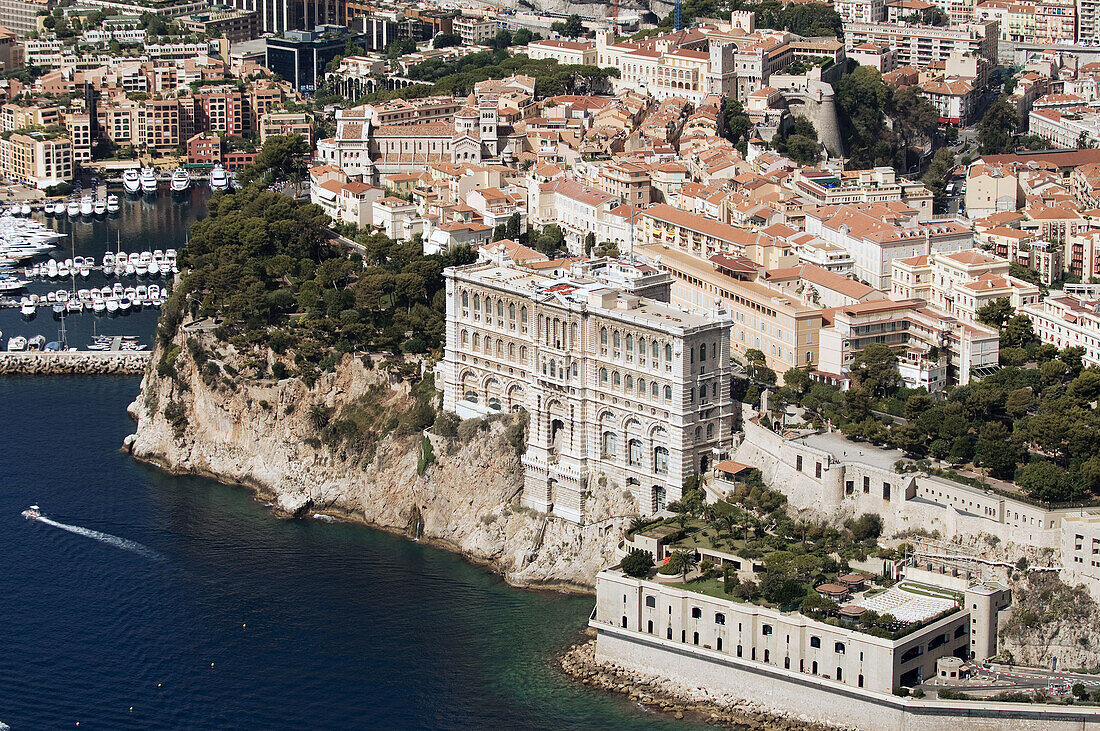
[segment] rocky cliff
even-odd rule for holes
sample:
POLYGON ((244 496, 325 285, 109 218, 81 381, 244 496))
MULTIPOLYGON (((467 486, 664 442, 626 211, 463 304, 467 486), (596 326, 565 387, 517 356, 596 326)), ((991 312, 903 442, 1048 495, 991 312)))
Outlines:
POLYGON ((256 361, 256 353, 240 354, 231 346, 217 343, 211 335, 181 331, 171 346, 157 349, 130 412, 137 422, 136 434, 126 442, 134 456, 173 472, 205 475, 224 482, 248 485, 287 517, 325 513, 429 540, 487 565, 514 585, 589 590, 599 569, 611 563, 625 520, 632 506, 615 504, 622 495, 603 495, 593 513, 607 517, 580 527, 521 507, 522 470, 507 417, 462 427, 462 439, 432 438, 434 462, 421 468, 423 435, 395 427, 415 404, 410 381, 385 368, 368 366, 347 354, 332 372, 325 373, 310 387, 298 379, 244 378, 256 361), (363 422, 365 418, 379 425, 379 439, 320 439, 335 432, 322 428, 329 419, 336 426, 363 422))
MULTIPOLYGON (((613 5, 595 0, 504 0, 499 7, 512 9, 522 12, 532 11, 562 15, 576 14, 587 20, 600 20, 609 16, 613 5)), ((663 18, 673 11, 674 2, 663 0, 623 0, 617 5, 620 18, 631 14, 642 15, 650 12, 658 18, 663 18)))

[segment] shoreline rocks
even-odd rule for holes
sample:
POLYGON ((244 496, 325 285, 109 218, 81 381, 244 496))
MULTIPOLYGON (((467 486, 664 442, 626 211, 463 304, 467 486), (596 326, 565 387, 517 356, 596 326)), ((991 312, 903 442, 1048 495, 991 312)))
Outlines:
POLYGON ((770 731, 822 731, 832 727, 808 719, 788 717, 757 703, 727 695, 714 694, 702 687, 690 688, 654 674, 639 673, 614 663, 598 661, 595 655, 595 638, 573 646, 560 656, 560 666, 565 673, 586 686, 625 696, 647 710, 666 714, 677 720, 687 719, 726 728, 745 729, 766 729, 770 731))
POLYGON ((5 375, 138 375, 143 374, 151 356, 150 351, 140 352, 9 352, 0 353, 0 376, 5 375))

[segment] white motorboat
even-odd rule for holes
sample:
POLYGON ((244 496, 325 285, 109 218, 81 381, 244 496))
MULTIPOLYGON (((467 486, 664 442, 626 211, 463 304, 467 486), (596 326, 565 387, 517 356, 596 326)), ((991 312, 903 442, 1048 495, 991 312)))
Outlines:
POLYGON ((161 273, 160 264, 154 259, 147 264, 147 269, 149 276, 157 276, 161 273))
POLYGON ((81 265, 78 271, 81 278, 89 278, 91 271, 89 264, 86 262, 81 265))
POLYGON ((71 313, 80 313, 83 311, 84 307, 83 303, 78 300, 74 298, 69 300, 66 304, 66 312, 71 313))
POLYGON ((29 202, 25 202, 21 204, 19 211, 22 216, 30 216, 32 211, 29 202))
POLYGON ((28 351, 34 351, 38 352, 43 350, 46 342, 45 336, 40 334, 32 337, 27 341, 27 347, 28 351))
POLYGON ((106 215, 107 207, 106 202, 102 200, 97 199, 94 203, 94 214, 97 216, 102 216, 106 215))
POLYGON ((116 298, 122 297, 125 293, 125 288, 123 284, 119 282, 115 282, 109 289, 108 293, 112 296, 116 298))
POLYGON ((39 505, 31 505, 21 513, 22 517, 29 520, 34 520, 41 517, 41 511, 39 505))
POLYGON ((133 276, 137 273, 135 263, 127 262, 124 266, 124 271, 125 275, 129 276, 133 276))
POLYGON ((119 300, 113 296, 108 298, 107 298, 105 302, 106 308, 108 314, 112 314, 116 313, 119 309, 119 300))
POLYGON ((92 309, 95 314, 104 314, 106 310, 106 300, 100 295, 92 299, 92 309))
POLYGON ((24 280, 11 276, 0 276, 0 293, 13 292, 21 290, 30 283, 28 280, 24 280))
POLYGON ((216 164, 211 172, 210 179, 210 187, 214 190, 227 190, 230 184, 229 177, 224 167, 220 164, 216 164))
POLYGON ((122 178, 124 189, 127 193, 136 194, 141 190, 141 178, 137 169, 132 168, 124 171, 122 178))
POLYGON ((66 310, 66 303, 55 301, 52 307, 53 314, 58 317, 63 314, 66 310))
POLYGON ((10 352, 14 352, 25 351, 27 344, 27 339, 22 336, 14 336, 8 340, 7 349, 10 352))
POLYGON ((191 180, 189 175, 185 169, 178 167, 173 172, 171 177, 170 186, 173 193, 182 193, 187 191, 191 185, 191 180))
POLYGON ((80 215, 81 203, 76 200, 70 200, 67 204, 66 208, 67 214, 70 218, 75 218, 80 215))
POLYGON ((94 202, 92 196, 86 195, 81 198, 79 210, 81 215, 85 217, 89 217, 93 215, 94 209, 94 202))
POLYGON ((120 313, 126 313, 130 311, 132 303, 130 299, 124 296, 118 300, 118 308, 120 313))
POLYGON ((53 216, 55 209, 53 201, 47 201, 43 207, 43 213, 48 216, 53 216))
POLYGON ((140 184, 142 192, 149 194, 156 193, 158 183, 156 170, 151 167, 145 167, 140 174, 140 184))
POLYGON ((108 214, 115 214, 119 212, 120 208, 120 204, 118 196, 114 194, 110 194, 107 199, 106 210, 108 214))
POLYGON ((21 302, 20 306, 21 316, 28 318, 33 318, 37 313, 37 308, 34 302, 26 299, 21 302))

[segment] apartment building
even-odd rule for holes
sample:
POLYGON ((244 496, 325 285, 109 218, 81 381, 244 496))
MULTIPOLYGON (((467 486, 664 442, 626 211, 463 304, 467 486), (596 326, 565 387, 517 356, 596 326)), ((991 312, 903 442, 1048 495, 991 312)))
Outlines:
POLYGON ((791 187, 802 196, 819 206, 848 204, 883 203, 898 201, 917 211, 917 220, 924 222, 932 220, 933 204, 933 194, 919 181, 912 181, 899 177, 893 167, 881 166, 867 170, 853 170, 837 172, 803 168, 795 171, 791 187))
POLYGON ((527 54, 532 60, 553 59, 564 65, 595 65, 598 57, 595 41, 541 40, 529 42, 527 49, 527 54))
POLYGON ((1048 108, 1034 109, 1028 113, 1028 129, 1030 133, 1040 137, 1056 147, 1066 149, 1075 149, 1100 145, 1100 114, 1090 107, 1079 107, 1056 109, 1048 108))
POLYGON ((524 410, 530 415, 523 463, 525 475, 522 502, 526 506, 582 524, 586 519, 586 500, 599 491, 630 492, 642 514, 655 513, 680 496, 684 478, 707 472, 715 453, 730 445, 733 407, 728 390, 729 317, 704 316, 631 292, 634 283, 649 289, 653 281, 668 278, 652 267, 634 267, 627 286, 589 276, 550 277, 533 270, 484 263, 444 270, 447 287, 446 349, 436 377, 444 392, 444 408, 465 417, 524 410))
POLYGON ((0 175, 42 189, 70 181, 73 177, 73 165, 72 142, 68 135, 60 131, 51 133, 35 131, 26 133, 16 132, 0 137, 0 175))
POLYGON ((973 233, 968 227, 957 221, 940 221, 918 222, 917 211, 898 202, 881 204, 861 204, 841 206, 823 206, 807 210, 805 220, 807 233, 844 248, 852 255, 854 276, 881 291, 890 291, 891 263, 894 259, 911 257, 934 252, 948 252, 971 248, 973 244, 973 233))
POLYGON ((268 137, 274 135, 287 135, 296 134, 301 135, 308 145, 312 148, 313 138, 313 122, 311 116, 304 112, 266 112, 259 117, 259 131, 261 146, 268 137))
POLYGON ((587 186, 573 180, 562 178, 543 183, 533 176, 528 182, 527 217, 532 226, 558 225, 563 231, 567 245, 571 252, 582 253, 586 237, 591 233, 600 244, 599 234, 603 232, 611 210, 620 205, 621 201, 615 196, 605 191, 587 186))
POLYGON ((52 127, 61 125, 61 110, 60 106, 21 105, 13 103, 6 103, 0 109, 0 130, 5 132, 36 127, 52 127))
POLYGON ((849 51, 865 43, 882 44, 897 50, 897 65, 926 68, 938 63, 945 63, 953 53, 964 55, 980 55, 996 66, 998 55, 999 28, 995 20, 969 24, 959 28, 903 23, 894 24, 854 23, 844 23, 845 48, 849 51))
MULTIPOLYGON (((289 30, 311 29, 321 25, 344 23, 346 14, 346 0, 232 0, 230 4, 239 9, 255 12, 257 18, 258 32, 262 34, 280 34, 289 30)), ((207 8, 200 6, 203 11, 207 8)))
POLYGON ((1006 298, 1015 309, 1038 302, 1041 294, 1038 286, 1009 275, 1010 261, 991 255, 977 248, 948 253, 935 253, 893 261, 891 298, 900 299, 922 298, 941 311, 970 323, 977 323, 977 311, 991 302, 1006 298))
POLYGON ((224 37, 233 42, 243 42, 258 36, 259 20, 257 12, 253 10, 227 9, 229 10, 212 10, 181 17, 176 20, 180 27, 196 35, 214 38, 224 37))
POLYGON ((818 360, 818 337, 822 324, 822 307, 802 302, 800 297, 756 280, 760 268, 743 256, 716 254, 705 258, 660 245, 638 248, 659 270, 672 276, 672 299, 674 303, 701 313, 723 311, 733 320, 730 335, 731 352, 743 358, 746 350, 755 349, 763 352, 769 368, 780 374, 793 367, 814 366, 818 360))
POLYGON ((496 21, 492 18, 459 16, 453 19, 453 33, 460 36, 464 45, 481 45, 494 37, 499 31, 496 21))
MULTIPOLYGON (((617 67, 620 71, 620 78, 612 80, 616 93, 627 90, 644 90, 658 100, 674 97, 700 103, 711 93, 734 95, 737 91, 734 85, 736 75, 735 56, 739 49, 733 45, 716 41, 710 44, 709 50, 699 50, 700 45, 706 49, 706 38, 700 35, 677 41, 667 35, 654 38, 641 43, 622 42, 616 43, 611 31, 599 30, 596 34, 596 64, 602 67, 617 67)), ((781 45, 781 40, 773 40, 768 47, 781 45)), ((759 86, 745 91, 742 98, 759 86)), ((747 42, 744 52, 749 53, 747 42)), ((758 55, 763 56, 763 49, 758 55)))
POLYGON ((25 38, 31 33, 38 31, 38 15, 40 11, 48 11, 54 4, 49 0, 0 0, 0 24, 14 32, 18 37, 25 38))
POLYGON ((1093 295, 1079 295, 1068 294, 1058 297, 1050 297, 1023 307, 1021 311, 1032 321, 1036 335, 1041 342, 1052 344, 1061 349, 1068 347, 1080 347, 1084 349, 1082 360, 1086 366, 1100 366, 1100 301, 1093 295))
POLYGON ((886 20, 887 5, 886 0, 835 0, 834 8, 844 23, 880 23, 886 20))

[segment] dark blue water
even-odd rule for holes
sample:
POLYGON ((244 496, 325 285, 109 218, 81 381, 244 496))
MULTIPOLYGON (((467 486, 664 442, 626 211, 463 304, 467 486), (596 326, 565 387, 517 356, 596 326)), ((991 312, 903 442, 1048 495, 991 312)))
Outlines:
POLYGON ((0 719, 15 729, 72 728, 270 729, 275 728, 623 728, 685 725, 645 713, 620 698, 589 691, 556 670, 555 654, 577 638, 591 608, 591 599, 517 590, 451 554, 354 525, 276 519, 244 490, 196 478, 175 478, 139 464, 116 450, 132 426, 123 409, 139 390, 137 378, 0 378, 0 471, 0 545, 4 640, 0 656, 0 719), (35 501, 52 520, 134 541, 149 550, 141 553, 20 517, 20 511, 35 501))

